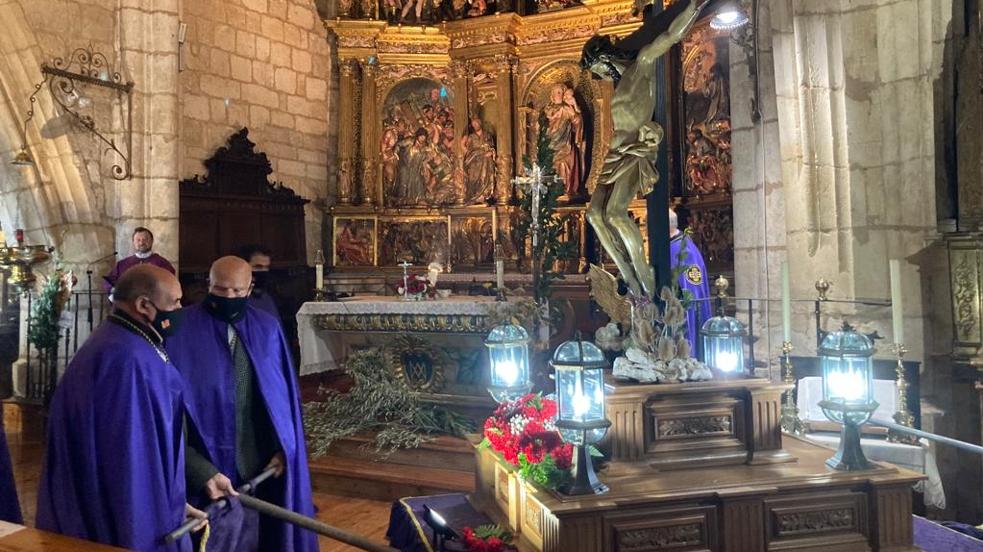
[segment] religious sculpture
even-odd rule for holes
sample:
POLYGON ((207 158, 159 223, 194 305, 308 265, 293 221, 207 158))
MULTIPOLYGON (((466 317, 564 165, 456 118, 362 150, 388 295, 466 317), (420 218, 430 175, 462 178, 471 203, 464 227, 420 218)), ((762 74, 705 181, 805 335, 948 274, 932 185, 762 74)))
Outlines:
POLYGON ((374 239, 373 235, 374 221, 366 219, 338 220, 335 242, 336 264, 347 266, 370 266, 374 264, 374 239))
POLYGON ((543 108, 542 115, 546 119, 548 137, 553 154, 553 166, 555 174, 561 178, 564 184, 565 195, 569 198, 577 197, 580 193, 581 183, 585 175, 584 166, 585 143, 583 129, 583 118, 572 88, 563 84, 555 84, 550 91, 550 102, 543 108))
POLYGON ((455 182, 453 109, 449 106, 445 89, 426 79, 413 79, 394 89, 386 99, 380 144, 380 159, 387 206, 441 205, 454 203, 460 192, 455 182))
POLYGON ((461 138, 462 150, 464 154, 464 195, 465 203, 470 204, 485 203, 493 193, 496 173, 496 149, 493 136, 485 129, 480 118, 472 117, 469 123, 469 132, 461 138))
POLYGON ((706 1, 697 6, 692 1, 684 0, 653 16, 651 5, 646 7, 642 28, 615 45, 608 36, 595 36, 585 44, 580 64, 599 77, 614 80, 615 90, 611 105, 613 134, 598 184, 588 208, 587 216, 605 250, 615 262, 622 277, 635 299, 651 298, 655 291, 654 273, 645 253, 640 230, 628 213, 628 206, 640 190, 644 196, 652 191, 659 177, 653 164, 664 133, 662 128, 651 120, 656 106, 657 80, 653 78, 654 63, 683 37, 697 19, 706 1))

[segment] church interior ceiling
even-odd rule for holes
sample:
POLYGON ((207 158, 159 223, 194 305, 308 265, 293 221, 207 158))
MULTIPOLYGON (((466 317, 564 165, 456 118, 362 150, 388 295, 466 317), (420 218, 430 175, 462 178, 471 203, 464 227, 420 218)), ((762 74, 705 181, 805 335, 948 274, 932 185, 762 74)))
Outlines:
MULTIPOLYGON (((560 208, 571 215, 566 238, 577 243, 578 259, 558 268, 570 272, 586 271, 587 262, 604 262, 584 214, 597 183, 612 131, 608 105, 613 89, 609 82, 594 79, 578 65, 585 40, 596 34, 625 35, 637 27, 632 1, 538 2, 523 6, 499 6, 491 0, 409 3, 387 0, 377 3, 353 1, 339 4, 340 17, 325 22, 336 39, 339 69, 338 203, 332 209, 331 240, 335 267, 348 270, 393 266, 404 259, 419 265, 439 259, 457 269, 491 267, 496 240, 501 241, 507 256, 515 261, 529 244, 508 243, 516 218, 513 178, 524 173, 543 139, 553 152, 553 172, 561 178, 560 208), (418 7, 426 25, 415 25, 418 7)), ((711 253, 714 270, 729 272, 734 259, 730 187, 729 39, 703 25, 676 51, 669 78, 675 83, 678 125, 667 136, 667 147, 678 148, 680 161, 665 178, 680 209, 682 221, 694 227, 694 240, 711 253)), ((644 224, 645 199, 639 197, 631 211, 644 224)))

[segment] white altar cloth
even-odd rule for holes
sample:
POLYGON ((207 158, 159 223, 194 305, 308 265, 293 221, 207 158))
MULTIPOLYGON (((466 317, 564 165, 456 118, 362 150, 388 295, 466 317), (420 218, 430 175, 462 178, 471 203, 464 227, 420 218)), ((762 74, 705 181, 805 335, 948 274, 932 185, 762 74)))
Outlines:
POLYGON ((357 296, 334 302, 306 302, 297 313, 298 333, 301 354, 300 375, 339 369, 343 359, 339 357, 339 351, 343 350, 341 343, 341 332, 324 330, 317 327, 316 317, 322 315, 434 315, 487 316, 508 303, 496 302, 494 297, 470 296, 452 296, 446 299, 419 301, 406 301, 397 296, 357 296))

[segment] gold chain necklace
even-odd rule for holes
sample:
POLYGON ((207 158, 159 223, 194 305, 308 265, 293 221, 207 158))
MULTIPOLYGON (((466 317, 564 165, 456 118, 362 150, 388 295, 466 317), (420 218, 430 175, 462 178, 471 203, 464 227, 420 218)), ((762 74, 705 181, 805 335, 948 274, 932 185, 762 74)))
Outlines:
POLYGON ((170 360, 166 352, 162 349, 143 331, 139 327, 128 320, 116 314, 110 314, 110 318, 122 324, 144 338, 154 349, 162 360, 170 365, 170 360))

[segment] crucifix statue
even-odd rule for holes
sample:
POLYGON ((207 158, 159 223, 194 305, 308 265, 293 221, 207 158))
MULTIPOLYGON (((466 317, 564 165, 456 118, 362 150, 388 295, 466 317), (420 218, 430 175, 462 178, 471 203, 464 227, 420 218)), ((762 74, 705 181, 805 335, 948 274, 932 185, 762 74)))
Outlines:
POLYGON ((404 260, 397 265, 403 268, 403 291, 402 295, 404 299, 408 297, 408 268, 413 265, 406 260, 404 260))
POLYGON ((613 81, 615 90, 611 105, 613 133, 598 184, 588 207, 587 217, 604 249, 617 265, 620 275, 636 299, 652 298, 656 291, 655 275, 644 250, 640 229, 628 212, 628 206, 640 191, 644 196, 653 191, 660 177, 654 165, 664 133, 661 126, 652 120, 660 95, 661 80, 655 77, 655 66, 659 58, 684 37, 709 1, 682 0, 657 13, 652 5, 645 6, 642 27, 616 43, 607 36, 595 36, 584 45, 581 61, 582 67, 591 71, 597 77, 613 81))
POLYGON ((555 175, 546 176, 540 166, 534 163, 526 176, 518 176, 513 179, 513 184, 524 192, 531 194, 531 205, 530 214, 531 220, 530 227, 532 246, 533 287, 537 295, 537 303, 542 299, 538 296, 540 273, 539 260, 540 256, 539 245, 540 214, 541 198, 548 192, 548 185, 562 182, 561 178, 555 175))

